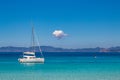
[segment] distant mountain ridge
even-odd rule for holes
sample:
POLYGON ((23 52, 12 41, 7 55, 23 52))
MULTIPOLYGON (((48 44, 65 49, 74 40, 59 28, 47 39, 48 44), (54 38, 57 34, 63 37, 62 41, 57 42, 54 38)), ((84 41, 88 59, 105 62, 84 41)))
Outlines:
MULTIPOLYGON (((106 48, 102 48, 98 47, 94 48, 86 48, 76 49, 72 49, 58 48, 50 46, 41 46, 42 51, 45 52, 120 52, 120 46, 116 47, 106 48)), ((0 47, 0 52, 20 52, 29 51, 33 48, 29 47, 15 47, 10 46, 6 47, 0 47)), ((35 48, 36 52, 40 51, 39 50, 39 48, 37 45, 35 48)))

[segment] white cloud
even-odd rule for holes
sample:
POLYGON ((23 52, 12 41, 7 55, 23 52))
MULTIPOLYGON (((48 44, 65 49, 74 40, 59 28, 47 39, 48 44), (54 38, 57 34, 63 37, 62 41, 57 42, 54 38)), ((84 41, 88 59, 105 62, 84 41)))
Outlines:
POLYGON ((61 30, 56 30, 53 32, 53 36, 54 36, 59 39, 63 38, 64 37, 68 35, 66 34, 61 30))

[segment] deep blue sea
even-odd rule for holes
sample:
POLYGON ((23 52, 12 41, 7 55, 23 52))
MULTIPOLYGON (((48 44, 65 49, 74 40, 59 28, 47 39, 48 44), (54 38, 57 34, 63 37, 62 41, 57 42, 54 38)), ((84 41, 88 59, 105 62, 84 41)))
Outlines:
MULTIPOLYGON (((45 62, 44 64, 34 63, 23 64, 18 62, 18 58, 22 56, 22 53, 14 53, 11 52, 7 53, 0 53, 0 80, 120 80, 120 53, 86 53, 68 52, 61 52, 53 53, 51 52, 47 53, 43 53, 45 58, 45 62)), ((40 56, 39 52, 38 54, 37 52, 37 56, 40 56)))

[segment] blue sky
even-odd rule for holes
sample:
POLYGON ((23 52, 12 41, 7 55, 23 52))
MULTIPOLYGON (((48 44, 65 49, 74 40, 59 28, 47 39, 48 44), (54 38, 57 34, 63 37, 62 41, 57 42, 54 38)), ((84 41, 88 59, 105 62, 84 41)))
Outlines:
POLYGON ((40 43, 41 45, 68 48, 82 48, 101 47, 105 47, 120 46, 120 4, 119 6, 120 2, 119 0, 0 0, 0 45, 3 46, 29 46, 30 44, 31 30, 31 21, 34 23, 35 29, 39 38, 40 43), (63 30, 64 32, 68 34, 68 36, 60 40, 57 39, 52 36, 52 32, 58 29, 63 30))

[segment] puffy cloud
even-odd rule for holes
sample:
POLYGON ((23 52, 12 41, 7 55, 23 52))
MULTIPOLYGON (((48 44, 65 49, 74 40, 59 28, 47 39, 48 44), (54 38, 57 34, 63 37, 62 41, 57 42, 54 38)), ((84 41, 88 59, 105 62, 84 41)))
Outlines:
POLYGON ((64 37, 68 35, 66 34, 61 30, 56 30, 53 32, 53 36, 54 36, 59 39, 63 38, 64 37))

